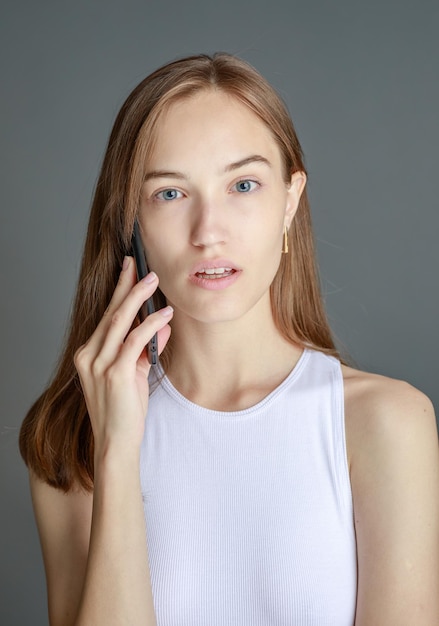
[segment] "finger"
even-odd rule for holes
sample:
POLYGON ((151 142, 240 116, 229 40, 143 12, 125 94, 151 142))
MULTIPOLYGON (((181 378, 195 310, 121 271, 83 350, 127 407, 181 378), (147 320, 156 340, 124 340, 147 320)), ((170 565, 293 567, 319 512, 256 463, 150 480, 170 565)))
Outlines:
POLYGON ((110 302, 93 334, 90 338, 88 343, 93 347, 96 353, 99 351, 109 327, 110 327, 113 314, 118 308, 127 296, 130 291, 136 283, 136 271, 134 261, 132 257, 127 256, 124 260, 121 272, 110 302))
POLYGON ((114 359, 121 344, 131 328, 140 308, 145 301, 153 295, 158 283, 157 277, 153 272, 137 283, 134 262, 130 259, 128 268, 122 271, 111 302, 104 316, 98 326, 90 341, 90 349, 93 354, 102 356, 106 361, 114 359))
POLYGON ((155 333, 158 333, 158 345, 159 355, 163 350, 169 338, 171 331, 169 324, 173 314, 173 308, 168 306, 148 316, 144 322, 131 331, 120 348, 118 356, 118 360, 122 367, 134 367, 145 352, 145 348, 155 333))
MULTIPOLYGON (((120 305, 111 315, 111 322, 106 331, 106 334, 99 351, 96 364, 99 371, 103 370, 116 359, 128 334, 134 332, 132 329, 133 322, 137 315, 140 308, 145 301, 152 296, 158 285, 158 281, 157 277, 154 273, 150 273, 133 287, 120 305)), ((156 319, 161 319, 161 315, 156 319)))
POLYGON ((161 355, 170 337, 171 333, 171 327, 168 323, 167 325, 160 329, 157 334, 158 336, 158 354, 161 355))
POLYGON ((99 353, 104 342, 114 312, 132 288, 136 281, 136 272, 133 258, 126 256, 124 260, 117 284, 114 291, 110 302, 99 323, 92 334, 88 339, 85 344, 79 347, 74 356, 74 361, 77 371, 82 370, 87 371, 99 353))
MULTIPOLYGON (((158 344, 158 354, 161 355, 170 337, 171 333, 171 326, 167 324, 157 332, 158 344)), ((147 344, 145 347, 138 360, 137 365, 138 369, 143 372, 146 377, 148 376, 151 366, 147 354, 147 344)))

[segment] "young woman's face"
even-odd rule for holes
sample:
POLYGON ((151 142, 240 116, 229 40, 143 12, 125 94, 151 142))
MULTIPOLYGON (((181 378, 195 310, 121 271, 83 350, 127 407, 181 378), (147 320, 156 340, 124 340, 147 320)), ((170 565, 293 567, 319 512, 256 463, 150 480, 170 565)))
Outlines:
POLYGON ((220 91, 209 90, 172 105, 159 122, 154 152, 147 165, 145 181, 142 188, 139 218, 149 265, 159 276, 161 289, 178 314, 189 316, 203 322, 224 322, 239 318, 258 307, 266 313, 269 288, 279 266, 284 229, 292 221, 305 181, 305 175, 299 172, 294 174, 290 184, 285 183, 280 150, 268 129, 245 105, 220 91))

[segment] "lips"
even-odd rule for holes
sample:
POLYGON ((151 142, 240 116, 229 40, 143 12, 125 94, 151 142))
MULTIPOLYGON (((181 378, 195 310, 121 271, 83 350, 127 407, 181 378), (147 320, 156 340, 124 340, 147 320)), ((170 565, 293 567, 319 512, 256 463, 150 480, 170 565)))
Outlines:
POLYGON ((190 271, 190 275, 202 275, 203 277, 212 276, 222 276, 241 270, 238 266, 229 259, 219 258, 218 259, 202 260, 194 264, 190 271))
POLYGON ((200 261, 193 266, 190 272, 189 278, 190 282, 205 289, 211 290, 223 289, 233 284, 237 279, 241 273, 241 269, 228 259, 214 259, 208 260, 200 261))
POLYGON ((219 267, 217 268, 204 268, 194 274, 200 278, 203 278, 213 280, 226 277, 232 275, 236 271, 232 268, 228 267, 219 267))

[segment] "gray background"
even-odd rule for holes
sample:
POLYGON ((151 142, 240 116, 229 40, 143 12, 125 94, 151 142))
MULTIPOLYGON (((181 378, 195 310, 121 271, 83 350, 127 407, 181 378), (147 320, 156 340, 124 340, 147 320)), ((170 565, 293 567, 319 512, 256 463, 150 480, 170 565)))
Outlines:
POLYGON ((428 394, 439 408, 436 360, 439 346, 437 328, 439 305, 437 272, 439 265, 438 224, 439 3, 435 0, 302 1, 178 2, 135 0, 3 2, 0 19, 2 200, 0 240, 1 268, 1 388, 0 435, 1 533, 0 623, 6 626, 47 624, 43 568, 29 497, 26 472, 17 453, 17 434, 22 417, 49 377, 58 355, 74 289, 92 191, 112 122, 126 95, 144 76, 160 64, 184 54, 228 50, 250 61, 278 88, 287 101, 306 154, 324 292, 333 328, 359 367, 408 380, 428 394))

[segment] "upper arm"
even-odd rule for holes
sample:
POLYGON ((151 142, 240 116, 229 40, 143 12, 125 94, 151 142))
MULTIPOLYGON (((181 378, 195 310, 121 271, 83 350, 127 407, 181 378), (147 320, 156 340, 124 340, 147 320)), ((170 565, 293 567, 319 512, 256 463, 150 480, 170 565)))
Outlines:
POLYGON ((439 623, 439 469, 437 429, 432 405, 424 395, 404 383, 385 379, 366 392, 354 394, 347 406, 347 431, 351 462, 351 471, 358 558, 358 593, 356 626, 374 625, 399 626, 418 624, 432 626, 439 623))
POLYGON ((30 478, 32 498, 42 549, 47 581, 49 616, 51 626, 68 626, 74 623, 81 596, 87 563, 92 513, 92 495, 81 491, 76 491, 67 493, 57 490, 42 482, 31 473, 30 478))

